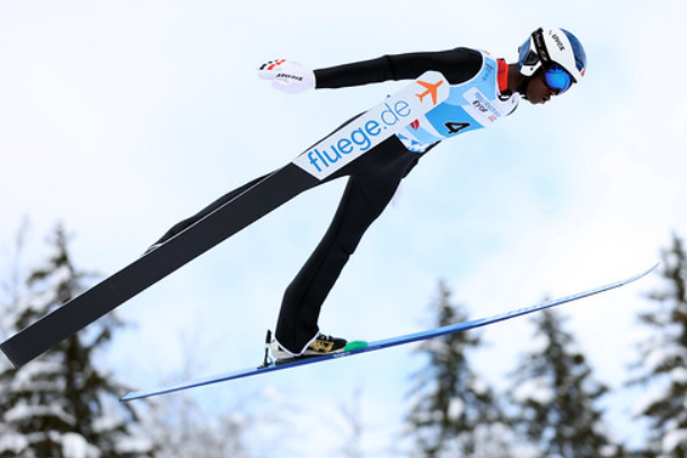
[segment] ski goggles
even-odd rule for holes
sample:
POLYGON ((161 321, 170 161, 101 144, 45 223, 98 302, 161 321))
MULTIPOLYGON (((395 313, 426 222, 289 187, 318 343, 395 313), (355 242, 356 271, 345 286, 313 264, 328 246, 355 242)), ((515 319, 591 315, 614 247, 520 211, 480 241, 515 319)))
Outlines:
POLYGON ((557 91, 557 94, 562 94, 570 88, 574 81, 571 75, 561 66, 555 63, 543 72, 544 83, 551 89, 557 91))

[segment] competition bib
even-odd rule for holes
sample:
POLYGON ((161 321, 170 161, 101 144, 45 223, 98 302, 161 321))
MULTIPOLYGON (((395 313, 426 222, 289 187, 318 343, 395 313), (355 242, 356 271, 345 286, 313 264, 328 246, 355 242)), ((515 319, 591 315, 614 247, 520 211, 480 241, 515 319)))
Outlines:
POLYGON ((509 114, 516 108, 519 98, 517 94, 502 100, 498 88, 498 62, 483 52, 483 64, 480 70, 472 79, 460 84, 450 86, 449 96, 445 101, 414 121, 403 130, 397 134, 399 138, 409 150, 420 152, 424 151, 432 144, 455 136, 460 134, 488 126, 509 114))

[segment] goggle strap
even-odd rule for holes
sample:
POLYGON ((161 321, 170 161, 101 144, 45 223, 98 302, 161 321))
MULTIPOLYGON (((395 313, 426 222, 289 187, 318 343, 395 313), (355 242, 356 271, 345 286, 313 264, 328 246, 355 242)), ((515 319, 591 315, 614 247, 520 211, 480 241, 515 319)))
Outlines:
POLYGON ((533 32, 532 37, 535 48, 544 67, 548 67, 552 62, 552 60, 544 42, 544 32, 542 27, 533 32))

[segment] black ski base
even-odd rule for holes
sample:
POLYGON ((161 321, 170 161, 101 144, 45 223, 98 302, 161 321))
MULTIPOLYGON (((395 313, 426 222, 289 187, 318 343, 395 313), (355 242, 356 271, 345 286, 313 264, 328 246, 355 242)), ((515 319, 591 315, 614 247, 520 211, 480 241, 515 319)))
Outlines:
POLYGON ((262 180, 246 191, 168 241, 31 325, 16 334, 1 344, 0 348, 15 367, 19 368, 77 332, 234 234, 256 221, 302 192, 322 182, 292 163, 290 163, 262 180))

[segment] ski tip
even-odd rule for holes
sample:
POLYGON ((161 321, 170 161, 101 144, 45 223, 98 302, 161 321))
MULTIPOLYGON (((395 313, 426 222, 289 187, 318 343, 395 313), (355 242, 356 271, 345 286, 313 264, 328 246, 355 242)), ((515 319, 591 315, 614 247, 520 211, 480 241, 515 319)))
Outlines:
POLYGON ((343 351, 345 352, 362 349, 368 347, 368 342, 362 341, 351 341, 353 342, 349 342, 344 348, 343 351))
POLYGON ((634 279, 638 279, 646 276, 650 273, 657 269, 660 265, 660 262, 656 262, 655 264, 645 271, 632 278, 634 279))

